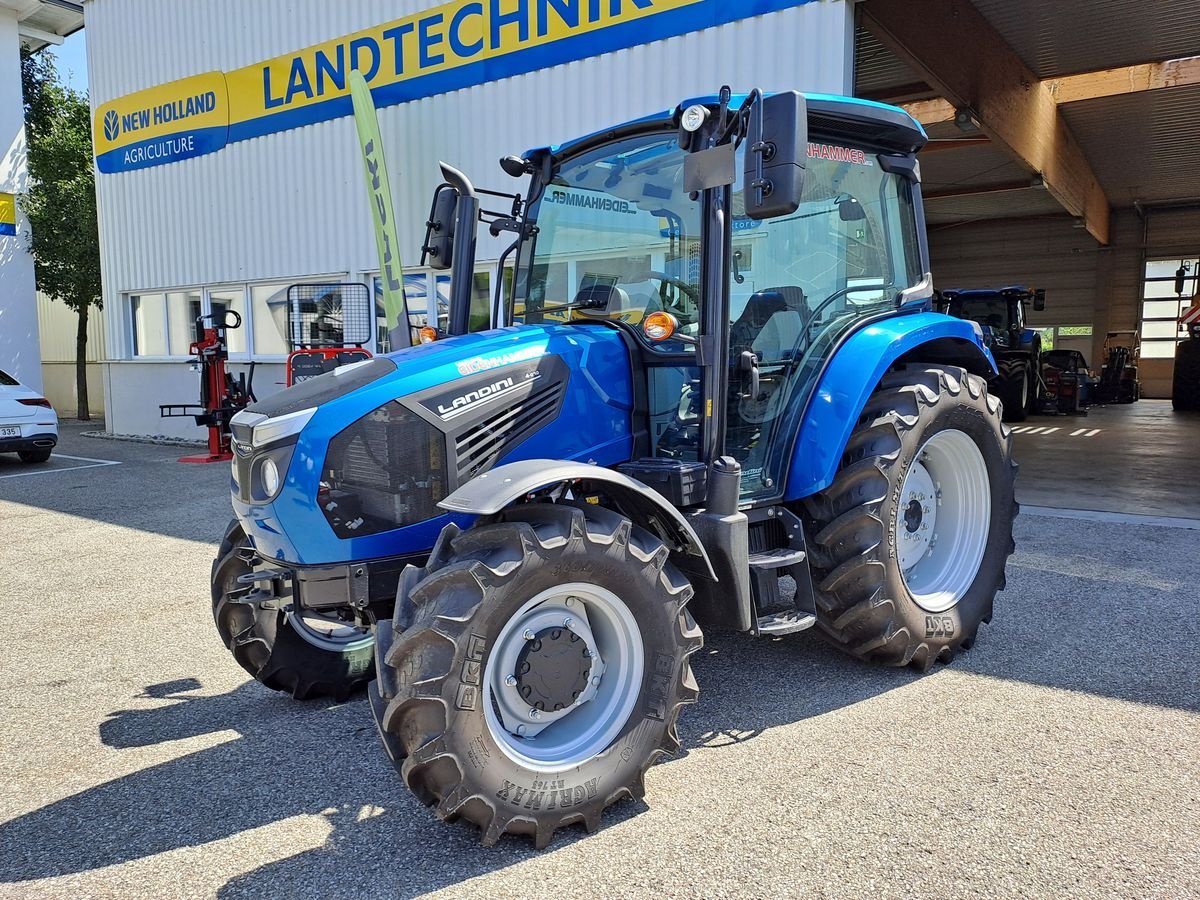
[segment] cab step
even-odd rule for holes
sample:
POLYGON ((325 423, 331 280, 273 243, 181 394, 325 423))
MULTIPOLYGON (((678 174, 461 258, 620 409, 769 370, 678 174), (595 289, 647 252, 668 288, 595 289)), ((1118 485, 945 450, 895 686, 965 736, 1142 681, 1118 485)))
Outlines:
POLYGON ((749 564, 751 568, 774 570, 800 564, 807 559, 806 551, 802 549, 795 549, 783 547, 760 552, 750 553, 749 558, 749 564))
POLYGON ((805 630, 812 627, 817 622, 814 614, 795 609, 772 613, 760 616, 757 621, 757 633, 761 635, 785 635, 805 630))

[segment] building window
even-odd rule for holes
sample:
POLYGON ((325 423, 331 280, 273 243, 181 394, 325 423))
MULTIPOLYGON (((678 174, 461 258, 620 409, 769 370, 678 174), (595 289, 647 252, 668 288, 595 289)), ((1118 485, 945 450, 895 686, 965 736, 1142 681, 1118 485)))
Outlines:
POLYGON ((288 290, 292 282, 254 285, 250 287, 253 327, 253 341, 255 356, 286 355, 291 351, 286 337, 288 326, 288 290))
POLYGON ((174 356, 188 355, 190 346, 196 339, 196 331, 197 319, 203 315, 202 291, 196 290, 166 293, 166 308, 168 337, 167 352, 174 356))
POLYGON ((1200 260, 1175 258, 1148 261, 1146 265, 1142 298, 1143 303, 1140 329, 1142 341, 1141 357, 1148 359, 1174 359, 1178 341, 1186 336, 1180 332, 1178 320, 1191 303, 1196 292, 1197 280, 1200 275, 1200 260), (1184 289, 1182 297, 1175 292, 1177 272, 1181 269, 1184 275, 1184 289))
POLYGON ((226 311, 236 312, 242 319, 241 328, 227 330, 226 337, 229 354, 236 359, 283 357, 290 351, 286 337, 288 288, 295 283, 343 283, 347 277, 343 275, 298 278, 287 281, 252 284, 238 284, 131 294, 126 297, 130 334, 130 357, 135 358, 187 358, 191 344, 196 340, 197 319, 205 318, 204 327, 212 327, 206 317, 226 311))
POLYGON ((129 299, 132 357, 160 357, 168 355, 166 306, 164 295, 160 293, 132 295, 129 299))

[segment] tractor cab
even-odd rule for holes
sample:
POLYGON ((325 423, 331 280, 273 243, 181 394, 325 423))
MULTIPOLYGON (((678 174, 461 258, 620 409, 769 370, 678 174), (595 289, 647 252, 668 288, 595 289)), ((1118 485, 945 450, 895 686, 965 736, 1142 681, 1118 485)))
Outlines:
MULTIPOLYGON (((567 324, 620 331, 627 346, 642 396, 635 425, 635 456, 663 472, 662 460, 677 461, 680 473, 727 455, 740 465, 742 499, 765 503, 786 493, 799 421, 833 346, 866 320, 929 307, 931 291, 914 153, 926 142, 923 132, 908 116, 878 104, 792 92, 733 96, 727 92, 555 147, 540 148, 503 162, 509 173, 531 178, 509 218, 483 217, 493 228, 513 231, 513 274, 493 281, 512 287, 496 297, 491 320, 498 326, 567 324)), ((475 190, 456 172, 453 202, 435 200, 427 249, 434 264, 458 264, 462 248, 447 247, 451 212, 471 203, 475 190)), ((452 285, 452 309, 469 310, 474 299, 452 285)))
POLYGON ((938 293, 936 305, 938 309, 954 317, 974 321, 984 329, 985 340, 991 347, 1001 350, 1018 350, 1031 338, 1026 320, 1026 307, 1030 305, 1037 311, 1045 310, 1045 289, 1028 290, 1022 287, 1008 287, 996 290, 947 290, 938 293))

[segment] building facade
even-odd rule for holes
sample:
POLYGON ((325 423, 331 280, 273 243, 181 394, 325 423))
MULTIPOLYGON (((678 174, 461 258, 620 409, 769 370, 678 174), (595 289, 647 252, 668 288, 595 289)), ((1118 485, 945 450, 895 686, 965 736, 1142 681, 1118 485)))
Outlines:
MULTIPOLYGON (((335 4, 195 0, 182 4, 137 0, 93 0, 87 6, 89 69, 97 157, 105 323, 104 395, 108 427, 113 433, 203 436, 188 419, 160 419, 158 404, 195 402, 199 379, 186 363, 195 317, 223 307, 237 310, 245 323, 229 337, 233 372, 256 361, 255 388, 260 397, 279 389, 287 347, 274 310, 289 285, 306 281, 354 281, 372 285, 378 263, 345 77, 350 68, 362 70, 374 92, 390 171, 410 306, 437 294, 438 279, 416 266, 440 159, 452 163, 484 188, 517 190, 522 186, 499 170, 498 157, 575 137, 730 86, 849 93, 852 85, 853 5, 845 0, 460 0, 433 7, 428 0, 349 0, 335 4)), ((478 287, 487 290, 502 244, 480 232, 478 287)))

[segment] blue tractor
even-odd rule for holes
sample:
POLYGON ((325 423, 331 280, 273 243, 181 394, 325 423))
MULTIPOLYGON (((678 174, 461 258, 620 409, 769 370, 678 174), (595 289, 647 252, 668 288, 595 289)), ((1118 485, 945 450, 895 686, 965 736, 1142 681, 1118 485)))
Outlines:
POLYGON ((1031 304, 1036 312, 1045 310, 1045 293, 1043 289, 1029 290, 1023 287, 1013 286, 998 289, 948 290, 939 292, 936 307, 954 317, 975 321, 981 326, 985 343, 991 352, 997 367, 997 374, 989 380, 990 389, 1002 399, 1004 421, 1021 422, 1039 409, 1043 386, 1041 337, 1037 331, 1027 326, 1026 307, 1031 304))
POLYGON ((365 682, 383 746, 413 792, 443 818, 472 821, 489 844, 507 832, 531 835, 541 848, 561 825, 596 827, 609 803, 644 794, 643 776, 655 760, 678 749, 677 716, 699 694, 688 660, 702 645, 701 627, 775 637, 814 627, 837 648, 866 661, 925 669, 970 647, 1004 583, 1016 509, 1010 436, 987 384, 995 366, 974 324, 934 312, 916 154, 927 138, 918 124, 900 109, 841 97, 782 93, 734 95, 728 90, 502 163, 505 172, 528 183, 501 213, 480 212, 480 193, 449 166, 433 205, 426 250, 430 263, 454 273, 448 321, 435 340, 320 376, 254 405, 234 420, 233 506, 236 511, 212 570, 217 629, 238 662, 264 684, 300 697, 345 695, 365 682), (483 307, 471 287, 479 220, 514 239, 483 307))

